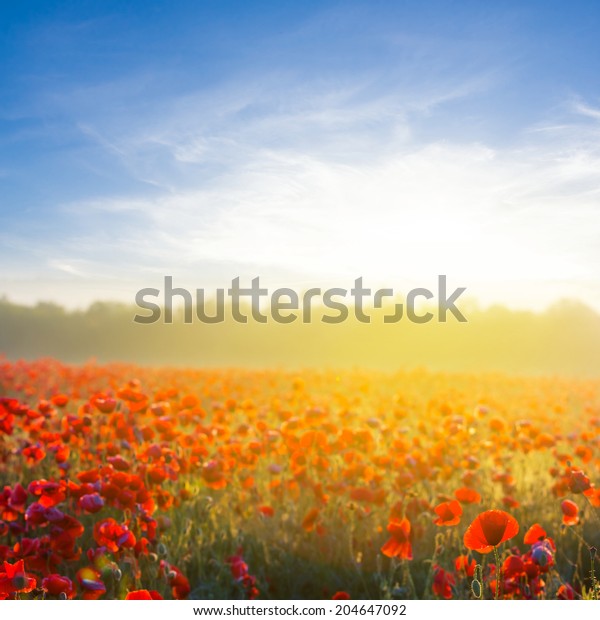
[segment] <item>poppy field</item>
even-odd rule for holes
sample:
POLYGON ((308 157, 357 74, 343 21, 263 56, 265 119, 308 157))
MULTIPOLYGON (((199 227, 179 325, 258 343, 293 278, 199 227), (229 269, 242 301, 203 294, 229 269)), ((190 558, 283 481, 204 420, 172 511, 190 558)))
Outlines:
POLYGON ((0 361, 0 599, 82 598, 87 599, 163 598, 168 599, 598 599, 596 549, 600 543, 600 381, 568 378, 449 373, 416 370, 391 373, 357 370, 292 372, 283 370, 144 368, 122 364, 69 366, 49 359, 27 362, 0 361))

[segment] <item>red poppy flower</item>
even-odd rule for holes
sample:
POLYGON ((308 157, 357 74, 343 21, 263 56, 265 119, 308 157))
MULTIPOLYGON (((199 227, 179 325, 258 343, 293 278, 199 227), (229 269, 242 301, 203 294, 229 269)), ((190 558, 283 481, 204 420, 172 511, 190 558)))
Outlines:
POLYGON ((514 497, 510 496, 504 496, 502 499, 502 503, 504 507, 511 509, 517 508, 520 506, 520 502, 517 501, 514 497))
POLYGON ((56 574, 50 574, 42 580, 42 587, 50 596, 58 596, 62 594, 66 595, 68 598, 72 598, 75 594, 73 583, 69 578, 56 574))
POLYGON ((94 397, 91 402, 103 413, 108 414, 113 412, 117 406, 118 402, 114 398, 94 397))
POLYGON ((313 508, 308 511, 303 519, 302 523, 302 527, 305 531, 310 532, 314 530, 316 526, 318 518, 320 513, 318 508, 313 508))
POLYGON ((248 566, 241 555, 235 555, 235 556, 228 557, 226 561, 230 566, 232 577, 236 580, 240 580, 247 574, 249 569, 248 566))
POLYGON ((394 520, 389 523, 386 530, 391 534, 391 538, 381 547, 381 552, 388 557, 396 557, 408 560, 412 560, 412 546, 410 540, 411 525, 409 520, 405 518, 401 520, 394 520))
POLYGON ((433 593, 437 596, 447 600, 452 598, 452 588, 455 584, 455 579, 453 575, 439 566, 434 564, 433 568, 434 574, 432 587, 433 593))
POLYGON ((143 590, 130 591, 126 596, 126 600, 164 600, 162 596, 158 592, 154 590, 150 590, 142 589, 143 590))
POLYGON ((3 566, 3 570, 0 570, 0 593, 8 595, 14 594, 19 592, 26 593, 32 591, 36 586, 36 579, 32 576, 26 573, 23 559, 13 565, 5 561, 3 566))
POLYGON ((52 396, 51 401, 53 405, 60 408, 65 407, 69 400, 69 398, 67 395, 63 394, 59 394, 52 396))
POLYGON ((452 526, 459 523, 463 512, 460 504, 456 499, 449 502, 443 502, 437 505, 434 510, 438 516, 434 521, 435 524, 439 526, 452 526))
POLYGON ((574 494, 583 493, 587 491, 591 488, 591 484, 589 478, 585 475, 583 471, 579 470, 575 470, 570 472, 569 481, 569 488, 574 494))
POLYGON ((102 509, 104 505, 104 501, 101 496, 97 493, 83 495, 79 500, 79 505, 85 512, 92 513, 97 513, 102 509))
POLYGON ((563 523, 570 526, 575 525, 579 522, 579 509, 576 503, 570 500, 564 500, 561 504, 561 508, 563 515, 563 523))
POLYGON ((493 549, 518 534, 519 526, 515 518, 503 511, 499 510, 489 510, 479 514, 467 529, 464 535, 464 543, 467 548, 477 551, 482 554, 489 553, 493 549))
POLYGON ((169 583, 173 597, 178 600, 186 599, 191 590, 191 588, 188 580, 177 567, 171 565, 168 575, 169 583))
POLYGON ((351 600, 351 597, 347 592, 343 591, 338 591, 333 595, 331 600, 351 600))
POLYGON ((545 539, 547 535, 544 529, 537 523, 529 528, 524 537, 524 544, 531 545, 535 543, 545 539))
POLYGON ((588 499, 591 505, 597 508, 600 508, 600 489, 594 487, 590 487, 590 488, 583 492, 583 493, 588 499))
POLYGON ((463 504, 472 504, 481 502, 481 495, 476 491, 467 487, 463 487, 455 491, 455 496, 457 500, 463 504))
POLYGON ((271 506, 267 505, 263 505, 258 508, 258 512, 263 516, 266 517, 271 518, 274 516, 275 512, 274 508, 271 506))
POLYGON ((96 523, 94 527, 94 538, 99 546, 103 546, 112 552, 116 552, 123 548, 130 548, 135 546, 136 540, 133 534, 126 525, 120 525, 112 518, 108 518, 96 523))
POLYGON ((459 573, 464 571, 468 577, 473 577, 475 570, 477 564, 475 560, 470 558, 466 555, 461 555, 456 557, 454 563, 456 572, 459 573))
POLYGON ((525 565, 523 561, 520 556, 514 555, 509 555, 505 560, 502 565, 502 569, 503 573, 505 579, 511 579, 519 577, 523 573, 525 569, 525 565))

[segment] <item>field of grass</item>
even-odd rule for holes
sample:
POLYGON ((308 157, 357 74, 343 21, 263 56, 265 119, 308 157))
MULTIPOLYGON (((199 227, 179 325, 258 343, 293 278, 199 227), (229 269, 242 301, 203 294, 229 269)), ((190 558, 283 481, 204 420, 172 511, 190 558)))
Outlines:
POLYGON ((498 374, 453 374, 420 370, 386 373, 370 371, 190 370, 109 365, 66 366, 51 359, 32 362, 0 362, 0 545, 0 598, 107 598, 146 597, 213 599, 270 598, 274 599, 555 598, 597 598, 595 550, 600 544, 600 491, 597 487, 600 464, 600 381, 548 377, 516 377, 498 374))

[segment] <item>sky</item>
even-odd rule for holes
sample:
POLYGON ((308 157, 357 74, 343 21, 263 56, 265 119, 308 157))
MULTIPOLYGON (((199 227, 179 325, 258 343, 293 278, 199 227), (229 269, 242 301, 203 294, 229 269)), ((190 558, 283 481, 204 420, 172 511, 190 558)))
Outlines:
POLYGON ((576 298, 600 310, 600 4, 590 2, 360 2, 101 1, 1 3, 0 15, 0 294, 22 304, 45 300, 80 308, 98 299, 132 302, 137 289, 160 285, 167 274, 180 286, 210 289, 258 276, 270 287, 347 286, 361 275, 367 284, 391 286, 402 292, 413 286, 434 286, 439 273, 483 304, 540 309, 562 298, 576 298))

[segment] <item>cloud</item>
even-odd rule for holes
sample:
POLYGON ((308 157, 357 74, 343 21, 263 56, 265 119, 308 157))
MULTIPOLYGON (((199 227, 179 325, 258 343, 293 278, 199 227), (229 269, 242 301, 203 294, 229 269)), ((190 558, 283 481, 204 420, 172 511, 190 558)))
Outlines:
MULTIPOLYGON (((388 100, 349 106, 347 94, 330 98, 331 108, 319 103, 314 114, 311 109, 250 118, 237 135, 227 120, 224 135, 203 138, 201 134, 162 131, 160 145, 172 160, 171 166, 191 166, 190 175, 205 161, 225 163, 219 174, 183 184, 184 188, 150 197, 101 199, 68 205, 69 215, 85 219, 96 213, 116 229, 114 240, 106 233, 111 255, 76 247, 106 275, 115 270, 144 287, 146 278, 172 274, 188 285, 206 286, 213 274, 276 276, 278 283, 350 281, 361 274, 373 282, 424 284, 444 272, 480 299, 537 306, 561 295, 577 295, 596 305, 600 302, 600 291, 594 280, 599 253, 596 242, 600 229, 597 200, 600 189, 600 148, 580 137, 586 133, 581 120, 571 123, 572 130, 549 142, 542 132, 525 134, 520 144, 501 148, 474 142, 431 141, 423 144, 414 140, 410 112, 391 114, 388 100), (330 121, 342 101, 345 107, 336 125, 330 121), (319 143, 319 126, 332 128, 319 143), (271 135, 284 135, 283 144, 269 142, 271 135), (383 139, 379 121, 389 129, 383 139)), ((237 117, 245 106, 229 106, 230 113, 237 117)))

